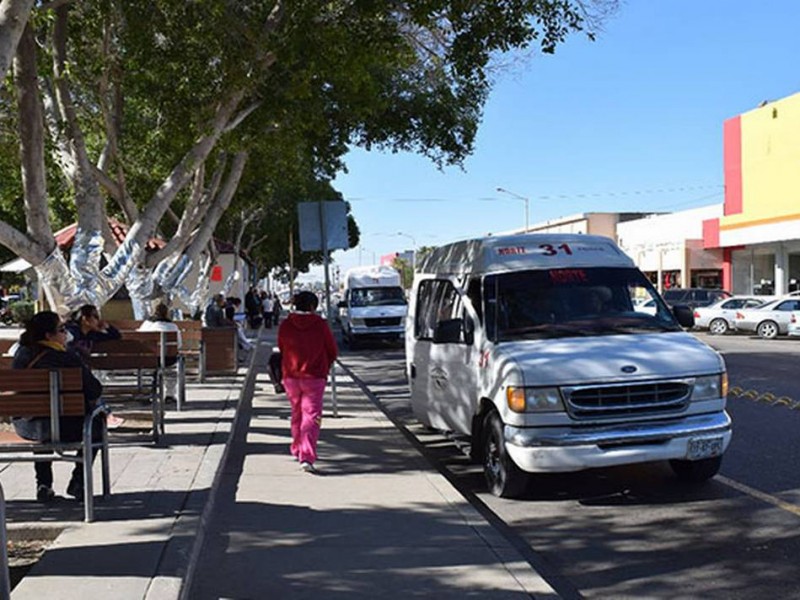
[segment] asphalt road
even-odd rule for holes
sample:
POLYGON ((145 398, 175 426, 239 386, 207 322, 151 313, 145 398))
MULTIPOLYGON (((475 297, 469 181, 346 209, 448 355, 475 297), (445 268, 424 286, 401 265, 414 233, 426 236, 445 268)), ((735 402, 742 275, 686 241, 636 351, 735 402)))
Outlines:
POLYGON ((728 404, 734 423, 734 435, 719 476, 704 485, 694 486, 678 482, 666 464, 652 464, 534 477, 523 500, 503 500, 485 493, 480 467, 468 462, 462 442, 420 427, 409 412, 402 348, 378 346, 343 353, 343 361, 371 392, 382 408, 402 427, 428 457, 522 552, 564 598, 726 598, 800 598, 797 558, 800 554, 800 465, 800 402, 798 367, 800 340, 780 339, 771 341, 739 336, 714 337, 698 335, 724 354, 728 366, 732 392, 728 404))

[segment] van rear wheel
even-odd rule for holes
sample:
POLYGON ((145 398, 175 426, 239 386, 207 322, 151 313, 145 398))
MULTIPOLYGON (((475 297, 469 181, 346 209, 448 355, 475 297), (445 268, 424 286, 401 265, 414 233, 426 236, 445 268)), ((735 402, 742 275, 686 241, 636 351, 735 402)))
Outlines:
POLYGON ((670 466, 680 480, 695 483, 700 483, 712 478, 717 474, 721 466, 722 456, 714 457, 695 461, 683 460, 670 460, 670 466))
POLYGON ((527 475, 513 461, 507 452, 503 432, 503 424, 497 412, 493 411, 487 415, 484 423, 483 450, 483 462, 484 474, 489 491, 496 496, 504 498, 517 498, 524 492, 527 482, 527 475))

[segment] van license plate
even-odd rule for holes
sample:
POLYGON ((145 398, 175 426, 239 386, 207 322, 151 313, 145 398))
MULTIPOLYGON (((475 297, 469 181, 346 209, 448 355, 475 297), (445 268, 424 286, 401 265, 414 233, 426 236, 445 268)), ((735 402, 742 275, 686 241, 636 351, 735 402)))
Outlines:
POLYGON ((687 460, 698 460, 718 456, 722 454, 723 446, 723 436, 710 438, 691 438, 688 443, 687 456, 687 460))

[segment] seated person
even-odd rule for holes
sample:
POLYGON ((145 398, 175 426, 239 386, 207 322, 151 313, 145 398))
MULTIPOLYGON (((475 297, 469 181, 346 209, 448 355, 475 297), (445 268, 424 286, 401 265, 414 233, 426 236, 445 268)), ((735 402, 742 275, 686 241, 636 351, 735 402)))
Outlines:
MULTIPOLYGON (((167 305, 159 302, 156 306, 150 318, 142 322, 138 330, 140 331, 175 332, 177 336, 177 352, 181 349, 182 343, 181 334, 179 328, 169 317, 169 309, 167 305)), ((164 375, 164 388, 165 400, 175 402, 177 395, 177 371, 176 373, 177 361, 171 363, 168 361, 166 366, 173 366, 164 375)))
POLYGON ((225 313, 226 299, 224 295, 220 293, 215 295, 209 303, 204 314, 203 323, 205 327, 236 327, 238 343, 239 348, 248 351, 253 350, 253 345, 247 338, 242 328, 233 320, 226 318, 225 313))
MULTIPOLYGON (((19 341, 19 348, 15 354, 12 366, 16 369, 37 368, 41 369, 78 367, 82 369, 86 412, 91 412, 96 406, 102 392, 102 385, 77 353, 66 350, 67 330, 56 312, 43 311, 34 315, 26 325, 19 341)), ((50 417, 30 418, 13 418, 13 425, 18 435, 25 439, 43 442, 51 441, 50 417)), ((34 464, 37 486, 36 497, 41 503, 54 500, 52 461, 41 461, 34 464)), ((82 439, 84 418, 76 416, 60 417, 61 442, 76 442, 82 439)), ((83 465, 79 461, 74 468, 65 493, 79 499, 83 498, 83 465)), ((99 424, 95 419, 92 434, 94 442, 102 439, 99 424)))
POLYGON ((70 349, 79 353, 86 357, 90 355, 94 342, 100 341, 121 339, 121 333, 112 325, 102 320, 98 308, 90 303, 82 306, 75 312, 71 321, 65 325, 70 335, 68 345, 70 349))
MULTIPOLYGON (((68 334, 67 345, 68 349, 79 354, 85 361, 90 356, 94 342, 109 340, 117 340, 122 338, 121 332, 112 325, 104 321, 101 317, 97 307, 90 304, 84 304, 73 315, 72 320, 65 324, 68 334)), ((107 416, 107 426, 112 429, 118 428, 125 420, 113 415, 109 408, 107 416)))

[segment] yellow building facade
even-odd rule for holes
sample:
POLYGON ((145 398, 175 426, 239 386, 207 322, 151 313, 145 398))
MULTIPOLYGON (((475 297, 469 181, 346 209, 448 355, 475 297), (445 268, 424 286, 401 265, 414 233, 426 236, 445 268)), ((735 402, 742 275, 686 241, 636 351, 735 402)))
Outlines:
POLYGON ((703 222, 704 248, 721 248, 723 252, 723 287, 738 294, 783 294, 800 289, 800 93, 776 101, 763 103, 757 108, 727 120, 723 126, 725 194, 723 216, 703 222))

